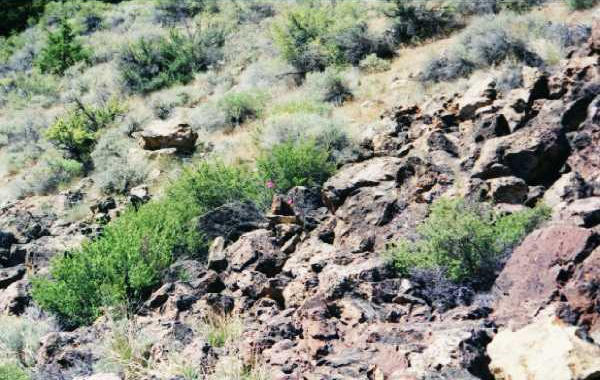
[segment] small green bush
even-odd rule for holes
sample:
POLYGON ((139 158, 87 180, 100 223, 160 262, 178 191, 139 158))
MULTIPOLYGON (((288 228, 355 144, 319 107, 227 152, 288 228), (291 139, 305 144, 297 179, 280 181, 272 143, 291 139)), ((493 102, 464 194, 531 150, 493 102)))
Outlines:
POLYGON ((367 73, 376 73, 388 71, 391 67, 390 62, 384 59, 380 58, 375 54, 370 54, 360 61, 359 68, 363 71, 367 73))
POLYGON ((446 34, 460 26, 452 12, 443 7, 428 7, 428 3, 419 1, 393 0, 393 7, 385 13, 391 20, 392 24, 391 28, 387 31, 387 36, 396 44, 414 44, 426 39, 446 34))
POLYGON ((225 95, 219 102, 220 109, 224 112, 229 123, 233 125, 239 125, 247 120, 260 117, 263 111, 265 102, 265 97, 263 93, 249 92, 232 92, 225 95))
POLYGON ((274 24, 273 31, 274 40, 279 48, 284 59, 301 72, 320 71, 333 64, 351 64, 356 65, 363 57, 375 51, 376 43, 368 34, 368 29, 360 12, 365 12, 350 2, 345 2, 337 5, 327 6, 323 5, 310 7, 302 6, 294 8, 274 24))
POLYGON ((470 281, 477 282, 484 282, 493 276, 504 253, 515 245, 541 222, 549 217, 549 210, 543 206, 507 215, 498 215, 486 204, 469 203, 461 199, 440 199, 431 206, 430 213, 417 230, 421 238, 414 242, 403 240, 394 245, 388 253, 391 254, 395 267, 401 275, 410 275, 412 269, 435 268, 443 268, 451 281, 458 282, 470 281))
POLYGON ((158 21, 167 24, 173 24, 185 18, 193 17, 204 10, 206 6, 206 0, 179 0, 175 1, 171 0, 157 0, 157 4, 156 8, 158 12, 157 17, 158 21))
POLYGON ((309 91, 311 95, 316 97, 319 101, 333 104, 334 105, 339 106, 348 101, 352 100, 354 96, 349 84, 342 72, 334 68, 329 68, 322 72, 309 73, 306 78, 305 88, 309 91))
POLYGON ((5 363, 0 363, 0 380, 30 380, 31 378, 22 368, 15 364, 5 363))
POLYGON ((276 145, 262 155, 257 161, 257 167, 262 178, 267 182, 272 183, 276 191, 283 193, 295 186, 302 186, 319 185, 329 178, 335 169, 335 164, 331 161, 330 153, 327 149, 320 147, 312 140, 306 140, 304 141, 292 142, 292 141, 276 145))
POLYGON ((116 220, 105 227, 101 238, 83 244, 81 248, 65 255, 56 257, 51 263, 50 278, 41 277, 33 280, 33 296, 37 303, 43 308, 56 314, 61 322, 68 328, 90 323, 100 315, 102 307, 126 304, 128 310, 134 310, 138 304, 160 281, 162 273, 172 262, 176 249, 187 249, 188 239, 193 229, 188 228, 186 214, 180 215, 175 213, 169 202, 151 202, 135 210, 129 210, 116 220))
POLYGON ((588 9, 594 7, 597 3, 598 5, 598 0, 565 0, 568 6, 571 10, 577 10, 588 9))
POLYGON ((112 122, 125 111, 117 99, 112 98, 106 105, 100 107, 86 106, 80 103, 77 108, 69 112, 65 115, 57 119, 55 123, 45 132, 47 138, 61 148, 64 149, 74 158, 81 161, 87 161, 92 150, 96 142, 98 131, 105 127, 112 122))
POLYGON ((62 75, 71 66, 78 62, 86 60, 89 56, 89 52, 78 42, 74 33, 66 18, 62 18, 57 30, 49 33, 47 46, 41 52, 35 63, 43 73, 50 73, 62 75))
POLYGON ((159 37, 151 39, 142 39, 135 43, 128 46, 121 54, 119 60, 119 67, 124 84, 131 92, 146 93, 169 86, 176 83, 186 83, 193 79, 194 73, 205 70, 210 66, 218 62, 222 56, 222 47, 224 43, 224 32, 220 29, 213 26, 189 36, 185 36, 173 30, 168 37, 159 37))
POLYGON ((117 219, 107 225, 98 239, 84 243, 81 248, 55 258, 51 263, 48 277, 38 277, 33 280, 33 297, 41 307, 56 314, 64 325, 73 327, 90 323, 99 316, 104 307, 125 305, 130 312, 136 310, 140 303, 160 282, 164 272, 177 256, 195 255, 206 250, 206 242, 193 223, 194 218, 222 204, 236 200, 256 200, 265 204, 264 188, 253 173, 245 168, 228 166, 218 162, 204 162, 194 169, 186 171, 182 177, 169 188, 165 197, 141 206, 137 210, 129 209, 117 219))

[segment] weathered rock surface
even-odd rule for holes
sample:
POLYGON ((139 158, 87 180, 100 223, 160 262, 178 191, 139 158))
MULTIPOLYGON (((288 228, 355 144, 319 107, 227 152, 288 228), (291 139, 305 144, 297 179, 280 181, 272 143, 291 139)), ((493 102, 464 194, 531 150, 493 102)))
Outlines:
POLYGON ((516 331, 506 329, 499 331, 492 341, 488 346, 487 352, 491 359, 490 366, 491 371, 495 378, 504 380, 515 379, 540 379, 577 380, 592 379, 600 375, 600 346, 578 338, 577 327, 568 325, 552 315, 541 315, 532 323, 516 331))
POLYGON ((140 143, 143 149, 149 150, 174 149, 182 153, 190 152, 194 150, 198 134, 192 130, 190 126, 184 123, 175 124, 171 122, 160 122, 146 128, 140 135, 140 143))

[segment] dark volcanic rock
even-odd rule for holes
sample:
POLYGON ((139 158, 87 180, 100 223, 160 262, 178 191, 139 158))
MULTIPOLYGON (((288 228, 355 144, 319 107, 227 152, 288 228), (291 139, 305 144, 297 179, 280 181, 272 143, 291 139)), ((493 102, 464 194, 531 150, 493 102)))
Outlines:
POLYGON ((212 239, 221 236, 225 238, 226 242, 232 242, 238 239, 242 234, 262 227, 268 222, 263 213, 257 207, 254 203, 248 201, 244 202, 232 202, 216 208, 198 218, 197 227, 200 232, 204 234, 207 238, 212 239))

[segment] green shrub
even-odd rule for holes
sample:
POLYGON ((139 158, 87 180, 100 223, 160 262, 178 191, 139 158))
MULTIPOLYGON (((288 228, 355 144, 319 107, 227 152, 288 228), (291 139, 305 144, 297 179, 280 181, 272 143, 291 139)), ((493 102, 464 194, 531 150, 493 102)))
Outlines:
POLYGON ((265 200, 264 187, 248 167, 240 166, 229 166, 219 161, 215 162, 204 162, 195 168, 186 170, 178 181, 170 188, 169 195, 171 199, 178 199, 180 204, 187 208, 193 205, 196 209, 195 214, 200 214, 230 202, 240 200, 252 200, 262 206, 271 200, 265 200))
POLYGON ((363 71, 367 73, 376 73, 388 71, 391 67, 390 62, 384 59, 380 58, 375 54, 370 54, 360 61, 359 68, 363 71))
POLYGON ((346 2, 337 5, 329 6, 296 7, 281 18, 273 27, 273 34, 275 42, 279 48, 284 59, 301 72, 320 71, 333 64, 357 64, 365 56, 373 52, 376 44, 368 34, 368 29, 360 12, 365 12, 350 2, 346 2))
POLYGON ((44 10, 45 0, 5 0, 2 5, 3 9, 3 19, 1 24, 0 22, 0 35, 8 35, 15 31, 18 31, 25 28, 30 20, 34 21, 44 10))
POLYGON ((334 68, 328 68, 322 72, 309 73, 306 78, 305 88, 309 91, 310 94, 322 102, 331 103, 337 106, 342 105, 344 102, 352 100, 354 96, 349 84, 342 72, 334 68))
POLYGON ((260 93, 248 92, 232 92, 225 95, 219 102, 220 109, 224 112, 229 123, 233 125, 239 125, 247 120, 257 118, 261 115, 264 107, 265 99, 264 95, 260 93))
POLYGON ((78 103, 77 108, 60 117, 56 121, 45 133, 47 138, 61 148, 66 150, 71 156, 80 161, 87 161, 96 141, 99 130, 105 127, 112 122, 125 111, 123 107, 114 97, 105 105, 100 107, 88 106, 78 103))
POLYGON ((257 167, 262 178, 267 182, 272 183, 277 192, 285 192, 295 186, 301 186, 320 185, 328 179, 335 169, 335 164, 331 161, 330 153, 327 149, 320 147, 312 140, 306 140, 304 141, 292 142, 292 141, 276 145, 262 155, 257 161, 257 167))
POLYGON ((126 87, 133 92, 146 93, 169 86, 176 83, 186 83, 193 79, 194 73, 205 70, 210 66, 217 63, 222 57, 222 47, 224 43, 224 32, 218 28, 211 27, 189 36, 185 36, 173 30, 168 37, 159 37, 151 39, 143 38, 137 42, 128 46, 121 54, 119 60, 119 67, 123 81, 126 87))
POLYGON ((156 8, 158 12, 157 18, 161 23, 172 24, 182 20, 182 19, 192 17, 204 10, 206 6, 206 0, 179 0, 175 1, 171 0, 157 0, 157 4, 156 8))
POLYGON ((219 162, 211 163, 206 162, 187 172, 169 188, 165 197, 141 206, 137 210, 129 209, 117 219, 107 225, 98 239, 84 243, 81 248, 55 258, 51 263, 48 277, 39 277, 33 280, 33 297, 41 307, 56 314, 62 323, 71 327, 90 323, 99 316, 104 307, 125 305, 129 311, 135 310, 152 289, 159 285, 164 272, 177 256, 198 254, 206 250, 206 242, 193 223, 194 218, 229 201, 249 199, 264 202, 264 186, 260 186, 254 174, 246 168, 227 166, 219 162))
POLYGON ((594 7, 597 3, 598 5, 598 0, 565 0, 565 1, 571 10, 577 10, 588 9, 594 7))
POLYGON ((22 368, 15 364, 5 363, 0 363, 0 380, 30 380, 30 377, 22 368))
POLYGON ((50 278, 41 277, 33 280, 33 297, 41 307, 56 314, 61 322, 68 327, 90 323, 100 315, 102 307, 126 304, 128 310, 135 310, 139 303, 160 281, 162 273, 173 260, 173 252, 179 249, 186 249, 191 229, 187 227, 185 216, 176 214, 169 202, 151 202, 135 210, 129 210, 116 220, 106 226, 101 237, 93 241, 84 243, 81 248, 65 255, 56 257, 51 263, 50 278))
POLYGON ((76 63, 87 59, 90 53, 77 41, 74 33, 66 18, 61 18, 57 31, 49 32, 47 45, 40 53, 38 58, 35 62, 36 66, 39 67, 42 72, 62 75, 67 69, 76 63))
POLYGON ((385 13, 391 20, 392 24, 391 28, 387 31, 388 38, 396 44, 411 44, 419 42, 426 39, 446 34, 460 26, 452 12, 443 7, 428 7, 428 3, 419 1, 393 0, 393 7, 385 13))
POLYGON ((486 204, 469 203, 461 199, 440 199, 431 206, 430 214, 417 229, 420 239, 414 242, 402 240, 393 246, 389 252, 396 268, 401 275, 409 275, 413 269, 424 268, 443 268, 451 281, 458 282, 470 281, 475 282, 484 282, 493 276, 504 253, 511 248, 549 216, 549 210, 544 206, 508 215, 498 215, 486 204))

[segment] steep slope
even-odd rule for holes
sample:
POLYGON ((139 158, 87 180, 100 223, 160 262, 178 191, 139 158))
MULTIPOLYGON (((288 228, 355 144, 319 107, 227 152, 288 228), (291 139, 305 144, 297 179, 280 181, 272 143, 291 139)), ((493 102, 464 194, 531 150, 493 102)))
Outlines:
MULTIPOLYGON (((193 368, 215 368, 242 366, 241 372, 277 379, 548 379, 593 379, 600 370, 600 321, 598 311, 600 190, 600 22, 595 22, 590 42, 572 52, 553 72, 525 68, 524 86, 501 94, 492 80, 478 81, 463 95, 440 96, 423 105, 393 107, 382 115, 384 129, 361 141, 359 154, 319 188, 294 187, 286 196, 275 197, 270 215, 254 216, 241 205, 225 205, 204 217, 218 234, 205 262, 181 260, 169 268, 164 285, 149 296, 135 318, 135 334, 128 329, 124 336, 152 335, 159 338, 140 349, 138 366, 128 367, 130 378, 182 379, 166 370, 178 363, 193 368), (474 201, 492 201, 501 213, 512 213, 543 200, 553 211, 549 223, 530 234, 506 261, 489 293, 475 293, 470 288, 447 290, 454 293, 451 304, 439 305, 420 282, 399 276, 382 253, 389 243, 416 236, 415 227, 427 216, 429 204, 443 196, 461 196, 474 201), (197 327, 200 322, 229 330, 221 340, 197 327), (247 223, 230 223, 233 211, 247 223), (240 321, 216 320, 230 314, 240 321)), ((29 301, 23 266, 44 266, 43 248, 76 239, 69 230, 51 220, 37 218, 14 207, 2 210, 0 309, 19 315, 29 301)), ((117 330, 109 317, 103 317, 92 326, 46 336, 37 355, 42 379, 89 376, 103 359, 99 344, 117 330)), ((113 205, 98 204, 107 214, 113 205)), ((121 378, 122 372, 104 378, 121 378)))

